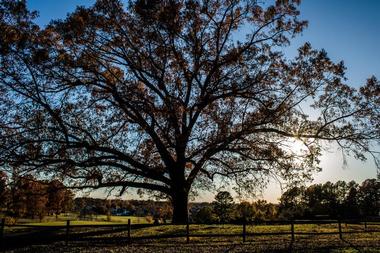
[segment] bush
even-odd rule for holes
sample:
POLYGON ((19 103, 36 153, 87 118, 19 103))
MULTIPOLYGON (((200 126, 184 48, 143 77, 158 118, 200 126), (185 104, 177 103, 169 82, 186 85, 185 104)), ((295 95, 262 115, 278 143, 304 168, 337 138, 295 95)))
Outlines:
POLYGON ((205 206, 207 207, 202 207, 198 212, 197 211, 193 217, 193 219, 195 223, 204 224, 210 224, 215 223, 219 220, 218 219, 216 215, 213 211, 213 209, 209 206, 205 206))

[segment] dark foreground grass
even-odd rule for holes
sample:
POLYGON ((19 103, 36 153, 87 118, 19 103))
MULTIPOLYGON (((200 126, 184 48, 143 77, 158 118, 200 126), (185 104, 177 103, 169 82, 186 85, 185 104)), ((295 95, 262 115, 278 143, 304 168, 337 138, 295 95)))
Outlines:
MULTIPOLYGON (((159 239, 142 239, 147 236, 185 234, 185 226, 163 225, 161 226, 149 227, 132 230, 132 243, 128 244, 125 231, 117 231, 96 235, 87 236, 88 241, 75 241, 76 234, 74 233, 71 241, 67 247, 61 241, 50 245, 37 245, 6 252, 36 252, 46 253, 51 252, 55 253, 68 252, 118 252, 134 253, 145 252, 151 253, 194 252, 217 252, 323 252, 380 252, 380 232, 344 234, 341 241, 339 235, 327 234, 321 235, 301 234, 295 235, 295 241, 291 242, 291 235, 249 235, 246 242, 242 244, 242 227, 238 225, 190 225, 190 234, 207 235, 211 237, 204 237, 190 236, 190 243, 186 243, 186 237, 159 239), (226 235, 231 234, 237 234, 237 236, 225 236, 213 237, 212 234, 226 235)), ((295 226, 295 232, 336 232, 337 228, 336 224, 313 225, 309 224, 295 226)), ((290 232, 290 225, 274 225, 268 226, 262 225, 260 226, 247 226, 247 233, 290 232)), ((347 232, 354 231, 359 232, 364 230, 363 225, 348 225, 342 227, 343 232, 347 232)), ((379 229, 379 225, 368 228, 373 229, 379 229)), ((77 231, 79 236, 82 231, 77 231)))
POLYGON ((71 252, 83 252, 88 253, 92 252, 99 253, 103 252, 116 253, 122 252, 131 253, 147 252, 148 253, 167 253, 184 252, 193 253, 197 252, 202 253, 223 253, 228 252, 232 253, 243 252, 311 252, 346 252, 380 252, 380 246, 373 243, 366 242, 366 243, 354 241, 342 241, 335 239, 327 241, 309 240, 307 241, 303 240, 295 241, 293 244, 288 240, 251 241, 244 243, 236 243, 227 241, 211 242, 200 242, 187 244, 182 242, 156 242, 134 243, 130 245, 114 245, 112 246, 96 244, 72 244, 68 246, 64 246, 59 243, 52 245, 33 246, 12 252, 32 252, 45 253, 52 252, 56 253, 71 252))

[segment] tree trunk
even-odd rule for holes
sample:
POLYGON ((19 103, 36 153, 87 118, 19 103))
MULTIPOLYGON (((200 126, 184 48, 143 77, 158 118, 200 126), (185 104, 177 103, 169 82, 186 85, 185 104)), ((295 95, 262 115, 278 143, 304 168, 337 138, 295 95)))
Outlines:
POLYGON ((183 189, 180 189, 174 190, 171 201, 172 201, 173 213, 172 223, 175 224, 186 224, 188 221, 188 192, 186 191, 181 187, 183 189))

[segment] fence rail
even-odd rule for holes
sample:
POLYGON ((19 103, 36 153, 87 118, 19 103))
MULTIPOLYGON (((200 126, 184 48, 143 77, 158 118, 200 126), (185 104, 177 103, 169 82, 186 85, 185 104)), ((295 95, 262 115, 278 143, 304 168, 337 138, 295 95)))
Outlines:
POLYGON ((172 234, 153 235, 133 237, 131 235, 131 230, 150 227, 155 227, 168 224, 155 225, 153 224, 131 224, 130 218, 126 224, 73 224, 67 220, 65 225, 58 226, 58 225, 53 226, 24 224, 6 224, 3 218, 0 224, 0 241, 1 249, 8 249, 14 247, 27 246, 33 244, 48 243, 58 241, 64 241, 67 246, 70 241, 102 241, 106 240, 111 241, 124 241, 129 244, 134 240, 173 238, 185 238, 188 244, 191 237, 241 237, 243 242, 246 242, 247 237, 268 236, 289 236, 293 242, 296 235, 338 235, 341 240, 344 234, 369 233, 380 232, 380 229, 368 229, 368 226, 375 225, 380 225, 380 222, 376 222, 363 220, 303 220, 281 221, 273 221, 261 223, 241 223, 241 233, 202 233, 190 232, 191 226, 196 224, 186 224, 183 232, 172 234), (335 231, 323 232, 311 232, 297 231, 294 225, 301 225, 303 224, 337 224, 335 231), (247 226, 257 226, 260 225, 289 225, 289 231, 269 232, 247 232, 247 226), (35 233, 27 233, 19 236, 10 234, 4 234, 5 227, 26 228, 31 228, 35 233), (101 237, 91 238, 90 236, 110 233, 120 231, 127 232, 127 236, 121 236, 106 238, 101 237), (351 231, 344 231, 341 224, 363 225, 363 230, 351 231), (83 228, 104 229, 109 228, 112 230, 98 231, 94 231, 79 233, 73 233, 74 229, 83 228), (49 233, 52 231, 61 231, 60 234, 49 233))

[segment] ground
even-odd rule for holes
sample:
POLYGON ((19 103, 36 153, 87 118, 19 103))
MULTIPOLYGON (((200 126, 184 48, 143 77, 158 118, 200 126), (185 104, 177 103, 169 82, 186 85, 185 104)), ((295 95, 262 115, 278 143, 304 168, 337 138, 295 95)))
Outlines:
POLYGON ((200 253, 218 253, 269 252, 331 252, 335 253, 362 252, 380 252, 380 245, 373 245, 369 246, 362 242, 354 246, 350 242, 340 241, 337 238, 327 241, 310 241, 298 240, 292 246, 290 241, 276 240, 267 241, 267 243, 250 241, 245 243, 238 243, 223 241, 209 243, 205 242, 191 243, 187 244, 183 242, 182 243, 156 242, 134 243, 130 245, 123 245, 111 246, 95 244, 96 245, 80 245, 74 244, 67 246, 60 244, 56 244, 48 246, 35 246, 8 252, 29 252, 48 253, 79 252, 88 253, 93 252, 98 253, 120 253, 118 252, 135 253, 146 252, 151 253, 155 252, 160 253, 172 253, 176 252, 193 253, 199 252, 200 253))
POLYGON ((133 253, 146 252, 152 253, 187 252, 232 252, 348 252, 380 252, 380 223, 368 224, 366 233, 364 224, 342 224, 343 237, 342 241, 337 234, 327 234, 338 232, 338 227, 336 223, 319 225, 315 224, 299 224, 294 227, 296 233, 305 233, 295 235, 295 241, 292 243, 290 234, 280 234, 290 232, 290 225, 247 225, 247 231, 248 235, 244 244, 242 240, 242 225, 190 225, 190 243, 186 242, 185 232, 187 226, 167 225, 133 228, 131 232, 132 242, 127 241, 127 231, 107 228, 72 228, 71 233, 71 240, 67 246, 61 241, 45 245, 34 245, 7 252, 32 252, 45 253, 52 252, 56 253, 71 252, 129 252, 133 253), (76 240, 85 233, 85 240, 76 240), (174 238, 166 238, 175 235, 182 235, 182 237, 174 238), (280 233, 277 235, 265 235, 265 233, 280 233), (317 235, 307 234, 308 233, 326 233, 317 235), (155 240, 151 237, 161 237, 155 240), (375 230, 379 232, 367 232, 375 230), (219 235, 217 237, 209 235, 219 235))

